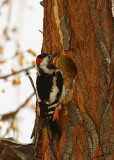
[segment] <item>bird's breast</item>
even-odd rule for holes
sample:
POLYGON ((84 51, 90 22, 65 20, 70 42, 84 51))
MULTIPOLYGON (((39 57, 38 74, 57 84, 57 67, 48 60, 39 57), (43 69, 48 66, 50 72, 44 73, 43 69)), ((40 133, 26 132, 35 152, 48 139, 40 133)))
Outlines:
POLYGON ((59 89, 57 85, 57 77, 53 77, 52 85, 50 94, 49 99, 49 103, 53 103, 57 98, 57 95, 59 91, 59 89))

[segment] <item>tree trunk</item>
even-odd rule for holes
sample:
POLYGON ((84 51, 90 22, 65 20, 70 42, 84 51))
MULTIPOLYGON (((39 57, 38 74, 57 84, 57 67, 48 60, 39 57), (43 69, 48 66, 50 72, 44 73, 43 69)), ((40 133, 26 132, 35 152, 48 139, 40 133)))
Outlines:
MULTIPOLYGON (((56 64, 63 72, 66 89, 68 87, 73 76, 76 75, 73 82, 74 87, 68 91, 69 93, 62 106, 62 110, 60 112, 58 123, 60 127, 62 135, 60 142, 56 136, 52 143, 50 139, 46 128, 42 129, 39 138, 34 139, 34 143, 38 145, 37 149, 40 154, 41 160, 55 160, 53 159, 62 160, 109 160, 113 159, 113 154, 112 156, 113 148, 112 146, 114 138, 112 122, 113 120, 113 108, 112 110, 113 102, 113 71, 112 69, 114 53, 114 27, 112 14, 111 9, 112 9, 111 0, 64 0, 45 0, 43 4, 44 4, 44 18, 43 39, 43 43, 42 52, 51 54, 52 53, 60 53, 60 56, 56 60, 56 64), (77 71, 73 68, 75 64, 77 71)), ((36 128, 35 132, 39 131, 36 128)))

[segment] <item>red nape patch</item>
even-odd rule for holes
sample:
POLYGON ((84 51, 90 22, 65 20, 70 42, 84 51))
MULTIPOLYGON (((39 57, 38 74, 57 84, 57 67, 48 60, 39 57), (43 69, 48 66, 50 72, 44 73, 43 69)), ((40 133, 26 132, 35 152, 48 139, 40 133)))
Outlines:
POLYGON ((36 64, 39 65, 40 65, 41 61, 42 63, 43 58, 36 58, 36 64))

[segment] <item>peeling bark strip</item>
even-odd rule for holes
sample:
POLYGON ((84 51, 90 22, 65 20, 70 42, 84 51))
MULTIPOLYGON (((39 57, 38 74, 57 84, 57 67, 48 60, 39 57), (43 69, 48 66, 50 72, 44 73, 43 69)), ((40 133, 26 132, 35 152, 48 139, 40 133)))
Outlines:
POLYGON ((75 101, 71 101, 67 106, 68 115, 70 119, 70 121, 69 122, 75 127, 77 123, 82 124, 83 123, 83 119, 79 110, 79 108, 76 108, 76 106, 74 102, 75 101))
POLYGON ((72 159, 72 158, 74 154, 73 150, 74 152, 75 140, 73 143, 72 139, 75 129, 77 123, 82 124, 83 122, 83 121, 82 117, 78 108, 76 108, 74 101, 71 101, 67 106, 68 115, 70 119, 67 126, 66 137, 66 141, 63 148, 62 155, 62 160, 67 160, 72 159))
MULTIPOLYGON (((54 147, 50 145, 52 144, 48 145, 49 152, 50 156, 50 160, 57 160, 57 158, 54 152, 52 147, 54 147)), ((47 156, 47 158, 48 158, 48 157, 47 156)))
POLYGON ((87 153, 89 158, 91 158, 96 155, 95 154, 97 147, 99 147, 99 140, 98 135, 96 130, 95 125, 91 118, 89 117, 87 113, 85 113, 81 115, 80 110, 79 112, 79 108, 76 108, 75 104, 72 100, 72 102, 70 102, 67 106, 68 115, 70 119, 67 126, 67 133, 66 131, 67 136, 65 144, 63 148, 62 156, 62 160, 66 160, 70 158, 71 158, 71 154, 73 157, 73 153, 72 153, 75 142, 72 141, 73 134, 75 130, 75 128, 78 123, 81 124, 82 124, 84 121, 86 126, 85 127, 87 131, 87 136, 86 134, 88 141, 87 139, 88 147, 88 153, 87 153))
POLYGON ((95 125, 91 118, 89 117, 87 113, 84 113, 83 115, 83 119, 85 123, 88 134, 87 136, 88 140, 88 145, 89 151, 87 152, 91 154, 90 155, 89 157, 91 158, 96 155, 95 154, 97 147, 99 147, 99 142, 98 133, 97 133, 95 125))
POLYGON ((55 5, 54 7, 54 11, 56 23, 59 30, 59 32, 61 40, 61 44, 62 44, 65 51, 70 49, 71 45, 70 47, 71 39, 71 32, 69 24, 69 18, 66 14, 66 7, 65 9, 66 5, 66 1, 64 1, 64 9, 65 15, 63 16, 60 16, 60 11, 59 7, 58 2, 57 0, 54 0, 55 5), (59 19, 59 15, 60 17, 59 19))
POLYGON ((63 35, 60 28, 60 22, 59 15, 59 11, 58 7, 57 0, 54 0, 54 12, 56 24, 59 31, 60 38, 62 46, 63 46, 63 35))
POLYGON ((65 16, 61 16, 60 18, 61 30, 63 34, 63 46, 64 50, 69 50, 70 48, 71 34, 69 24, 69 17, 65 16))

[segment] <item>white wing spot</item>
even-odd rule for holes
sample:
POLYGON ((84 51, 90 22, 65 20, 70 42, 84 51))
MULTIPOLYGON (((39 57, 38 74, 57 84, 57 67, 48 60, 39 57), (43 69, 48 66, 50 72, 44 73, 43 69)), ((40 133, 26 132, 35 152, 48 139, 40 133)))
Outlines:
POLYGON ((48 114, 53 114, 54 112, 55 111, 52 111, 48 112, 48 114))

